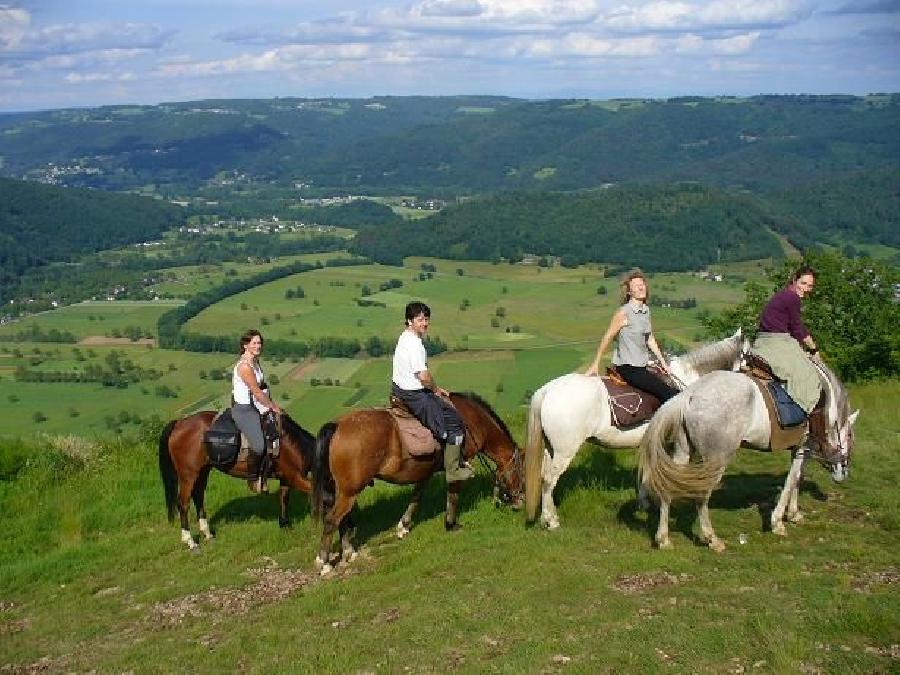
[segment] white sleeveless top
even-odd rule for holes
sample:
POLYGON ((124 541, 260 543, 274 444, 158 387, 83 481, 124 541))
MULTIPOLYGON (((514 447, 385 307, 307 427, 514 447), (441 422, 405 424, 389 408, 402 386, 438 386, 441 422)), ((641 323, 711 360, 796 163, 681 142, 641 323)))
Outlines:
MULTIPOLYGON (((239 375, 238 368, 243 361, 238 361, 233 368, 232 389, 232 393, 235 403, 240 404, 248 404, 253 403, 262 414, 269 409, 253 399, 250 389, 239 375)), ((257 362, 252 362, 252 366, 256 381, 258 385, 264 382, 264 375, 262 370, 257 362)))

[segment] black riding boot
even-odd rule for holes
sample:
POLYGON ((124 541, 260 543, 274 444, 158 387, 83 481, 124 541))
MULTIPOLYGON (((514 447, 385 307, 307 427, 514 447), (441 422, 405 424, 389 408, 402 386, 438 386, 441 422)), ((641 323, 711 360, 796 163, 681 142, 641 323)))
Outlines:
POLYGON ((262 492, 262 479, 260 473, 260 468, 265 454, 257 454, 251 450, 248 454, 247 459, 247 478, 248 488, 252 491, 256 493, 262 492))

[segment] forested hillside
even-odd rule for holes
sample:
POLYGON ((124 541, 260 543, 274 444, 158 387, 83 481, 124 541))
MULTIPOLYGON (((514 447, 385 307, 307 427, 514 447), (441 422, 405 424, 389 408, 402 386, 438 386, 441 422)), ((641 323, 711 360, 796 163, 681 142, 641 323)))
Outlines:
POLYGON ((286 185, 301 182, 310 190, 392 194, 470 194, 499 189, 577 189, 606 183, 696 181, 706 184, 755 190, 779 190, 863 170, 897 166, 900 155, 900 94, 866 96, 761 96, 746 98, 587 101, 579 100, 526 101, 493 97, 379 97, 368 99, 209 101, 0 116, 0 171, 10 176, 41 178, 65 184, 120 189, 152 184, 165 191, 196 187, 214 179, 272 181, 286 185))
POLYGON ((93 190, 73 189, 0 178, 0 288, 12 282, 27 269, 55 261, 73 260, 82 254, 107 249, 156 237, 180 222, 183 216, 179 207, 141 196, 109 193, 93 190))
POLYGON ((591 261, 639 265, 651 270, 675 270, 696 269, 713 262, 740 260, 782 255, 781 245, 769 229, 774 224, 758 204, 748 198, 737 197, 696 185, 614 188, 574 194, 552 193, 512 193, 470 200, 423 220, 362 228, 353 245, 358 252, 380 262, 396 263, 409 254, 449 258, 491 260, 520 260, 524 254, 558 255, 565 266, 591 261))

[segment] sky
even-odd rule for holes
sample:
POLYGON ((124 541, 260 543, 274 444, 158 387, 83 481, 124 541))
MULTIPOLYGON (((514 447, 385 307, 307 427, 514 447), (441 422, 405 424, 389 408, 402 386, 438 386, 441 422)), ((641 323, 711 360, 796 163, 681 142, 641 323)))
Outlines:
POLYGON ((0 0, 0 112, 230 98, 487 94, 531 98, 609 98, 814 93, 900 92, 900 0, 409 0, 0 0))

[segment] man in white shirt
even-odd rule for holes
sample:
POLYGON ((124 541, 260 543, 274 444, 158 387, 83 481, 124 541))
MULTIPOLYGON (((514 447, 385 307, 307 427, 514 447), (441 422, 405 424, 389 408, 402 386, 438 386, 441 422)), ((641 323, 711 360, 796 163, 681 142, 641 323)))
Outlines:
POLYGON ((422 340, 427 332, 430 322, 430 308, 422 302, 410 302, 405 309, 406 328, 398 339, 393 358, 392 394, 404 402, 412 412, 434 435, 445 446, 444 453, 445 478, 448 484, 466 480, 474 474, 471 467, 463 461, 462 446, 464 441, 465 427, 456 409, 446 400, 450 393, 438 386, 427 367, 427 354, 422 340))

